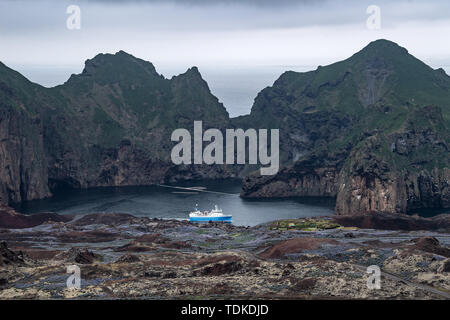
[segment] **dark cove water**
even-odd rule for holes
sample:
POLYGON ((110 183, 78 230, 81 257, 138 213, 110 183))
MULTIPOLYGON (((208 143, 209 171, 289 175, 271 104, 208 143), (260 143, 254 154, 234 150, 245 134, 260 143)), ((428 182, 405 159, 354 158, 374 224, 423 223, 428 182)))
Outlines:
POLYGON ((23 203, 17 209, 24 213, 29 214, 52 211, 61 214, 80 214, 102 212, 127 213, 137 216, 153 217, 167 219, 187 219, 197 202, 201 210, 211 210, 216 203, 227 214, 233 214, 233 224, 251 226, 278 219, 317 216, 328 216, 333 214, 334 199, 324 198, 299 198, 289 199, 251 200, 239 198, 239 194, 241 187, 240 183, 235 181, 203 181, 180 184, 176 187, 203 187, 203 192, 191 191, 158 186, 144 187, 125 187, 97 188, 85 190, 77 190, 59 194, 49 199, 23 203))

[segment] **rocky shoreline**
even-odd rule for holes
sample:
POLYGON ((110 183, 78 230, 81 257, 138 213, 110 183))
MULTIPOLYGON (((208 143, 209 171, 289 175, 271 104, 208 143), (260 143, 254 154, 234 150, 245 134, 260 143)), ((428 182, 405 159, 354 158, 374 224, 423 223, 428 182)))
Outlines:
MULTIPOLYGON (((229 299, 249 298, 254 299, 450 299, 450 255, 449 216, 445 215, 431 219, 404 216, 375 215, 362 218, 347 216, 284 220, 280 220, 252 227, 245 227, 226 224, 194 224, 187 221, 150 219, 124 214, 93 213, 87 215, 62 218, 55 214, 32 218, 41 222, 31 227, 19 224, 12 228, 0 227, 0 299, 229 299), (368 289, 366 267, 377 264, 382 270, 381 289, 368 289), (81 273, 81 289, 67 289, 66 282, 69 276, 66 267, 71 265, 79 265, 81 273), (385 230, 386 223, 398 230, 385 230)), ((11 210, 1 207, 0 220, 8 215, 10 226, 24 218, 19 212, 11 219, 11 210)))

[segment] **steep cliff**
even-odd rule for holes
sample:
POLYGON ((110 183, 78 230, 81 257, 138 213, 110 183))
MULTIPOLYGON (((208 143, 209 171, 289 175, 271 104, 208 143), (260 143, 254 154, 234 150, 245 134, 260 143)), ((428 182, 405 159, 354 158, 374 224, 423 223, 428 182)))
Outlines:
POLYGON ((337 214, 355 214, 374 211, 391 212, 411 212, 424 208, 449 208, 450 129, 450 79, 442 69, 434 70, 412 56, 403 48, 390 41, 378 40, 346 60, 306 73, 286 72, 270 87, 263 90, 258 96, 250 114, 245 120, 258 125, 283 128, 284 135, 280 146, 285 167, 274 177, 260 177, 257 173, 245 178, 242 193, 242 197, 332 196, 337 198, 336 210, 337 214))
POLYGON ((41 87, 30 82, 19 74, 0 63, 0 155, 0 202, 5 203, 17 202, 29 199, 46 197, 50 195, 47 180, 47 163, 43 141, 44 129, 40 118, 35 111, 39 106, 38 100, 41 87))

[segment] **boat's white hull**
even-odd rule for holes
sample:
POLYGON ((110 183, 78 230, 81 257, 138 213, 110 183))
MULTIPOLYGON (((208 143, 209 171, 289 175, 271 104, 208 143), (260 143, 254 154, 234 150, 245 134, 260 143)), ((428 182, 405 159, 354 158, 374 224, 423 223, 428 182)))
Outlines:
POLYGON ((190 215, 190 216, 189 220, 195 222, 207 222, 212 221, 212 222, 216 221, 225 222, 232 222, 232 216, 230 215, 212 216, 202 216, 190 215))
POLYGON ((215 221, 226 222, 231 222, 232 220, 232 216, 230 215, 224 215, 222 211, 222 210, 219 209, 217 205, 216 205, 214 209, 210 211, 205 211, 203 212, 197 209, 197 207, 196 206, 196 211, 190 213, 189 215, 190 221, 203 222, 215 221))

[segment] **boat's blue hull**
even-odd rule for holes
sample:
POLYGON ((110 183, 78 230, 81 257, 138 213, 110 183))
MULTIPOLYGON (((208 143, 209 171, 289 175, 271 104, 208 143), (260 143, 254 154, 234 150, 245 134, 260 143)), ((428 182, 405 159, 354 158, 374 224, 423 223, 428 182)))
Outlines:
POLYGON ((225 216, 221 217, 191 217, 190 216, 189 221, 194 222, 210 222, 208 221, 217 222, 227 222, 231 223, 232 221, 232 216, 225 216))

